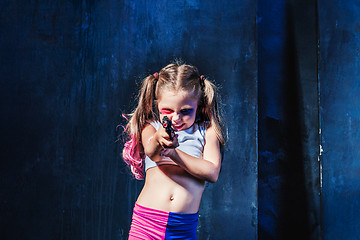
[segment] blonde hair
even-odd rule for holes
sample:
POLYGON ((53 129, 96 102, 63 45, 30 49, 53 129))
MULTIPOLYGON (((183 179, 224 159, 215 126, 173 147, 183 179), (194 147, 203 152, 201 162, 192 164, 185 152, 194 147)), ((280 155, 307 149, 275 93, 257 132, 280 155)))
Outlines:
POLYGON ((197 67, 177 62, 165 66, 158 74, 150 75, 144 79, 141 85, 138 98, 139 100, 138 105, 132 113, 128 115, 130 118, 125 130, 130 138, 125 144, 123 151, 123 158, 127 164, 131 166, 131 170, 136 179, 143 179, 144 175, 143 165, 144 153, 141 141, 141 132, 147 123, 155 120, 159 120, 159 115, 157 107, 157 100, 162 90, 167 89, 167 90, 184 91, 188 92, 190 95, 199 99, 196 122, 204 125, 213 127, 219 141, 222 146, 225 144, 225 137, 224 128, 218 104, 218 98, 215 85, 203 76, 200 76, 197 67))

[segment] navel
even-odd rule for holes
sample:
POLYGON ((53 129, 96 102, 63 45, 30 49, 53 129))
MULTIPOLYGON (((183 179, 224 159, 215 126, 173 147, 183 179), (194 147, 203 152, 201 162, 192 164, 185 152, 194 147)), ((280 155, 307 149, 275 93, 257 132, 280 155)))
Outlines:
POLYGON ((174 200, 174 196, 172 194, 170 197, 170 201, 173 201, 174 200))

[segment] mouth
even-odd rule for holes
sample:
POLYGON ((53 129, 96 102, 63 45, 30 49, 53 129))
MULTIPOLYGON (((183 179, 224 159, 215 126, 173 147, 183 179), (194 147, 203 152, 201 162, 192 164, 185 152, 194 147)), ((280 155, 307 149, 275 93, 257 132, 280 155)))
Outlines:
POLYGON ((175 125, 174 123, 173 126, 176 130, 180 130, 185 124, 184 122, 183 124, 175 125))

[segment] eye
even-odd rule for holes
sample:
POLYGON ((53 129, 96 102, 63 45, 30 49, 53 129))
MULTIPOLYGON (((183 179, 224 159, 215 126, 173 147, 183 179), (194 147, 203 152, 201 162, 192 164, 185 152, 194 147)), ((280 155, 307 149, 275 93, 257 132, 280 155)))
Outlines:
POLYGON ((192 113, 193 109, 183 109, 179 112, 181 112, 181 114, 186 115, 188 115, 192 113))
POLYGON ((169 114, 173 113, 173 110, 169 109, 161 109, 160 113, 161 112, 163 114, 169 114))

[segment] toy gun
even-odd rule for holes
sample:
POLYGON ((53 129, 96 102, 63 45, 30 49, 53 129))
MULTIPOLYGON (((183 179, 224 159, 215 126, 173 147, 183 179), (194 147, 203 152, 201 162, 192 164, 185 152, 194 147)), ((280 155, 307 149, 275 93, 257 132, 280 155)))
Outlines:
POLYGON ((167 116, 163 116, 165 117, 162 120, 162 125, 165 129, 165 130, 168 134, 170 138, 171 142, 173 140, 172 135, 172 134, 174 131, 173 127, 172 129, 172 124, 170 120, 167 116))

